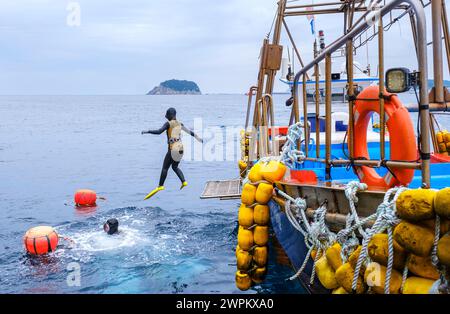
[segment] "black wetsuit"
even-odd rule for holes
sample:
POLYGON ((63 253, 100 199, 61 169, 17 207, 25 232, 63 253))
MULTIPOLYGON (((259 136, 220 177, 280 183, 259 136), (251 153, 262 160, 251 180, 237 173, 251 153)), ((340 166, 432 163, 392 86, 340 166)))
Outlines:
MULTIPOLYGON (((146 133, 159 135, 166 131, 167 133, 168 146, 168 150, 164 159, 163 165, 160 177, 159 186, 163 186, 167 176, 169 168, 171 167, 178 177, 182 183, 185 182, 185 179, 182 171, 178 167, 183 155, 183 148, 181 143, 181 139, 177 139, 179 140, 171 143, 171 123, 177 120, 172 120, 165 123, 160 129, 156 130, 151 130, 146 133), (174 143, 179 143, 176 148, 173 147, 174 143)), ((187 128, 181 123, 179 123, 180 129, 193 136, 195 136, 195 133, 187 128)))

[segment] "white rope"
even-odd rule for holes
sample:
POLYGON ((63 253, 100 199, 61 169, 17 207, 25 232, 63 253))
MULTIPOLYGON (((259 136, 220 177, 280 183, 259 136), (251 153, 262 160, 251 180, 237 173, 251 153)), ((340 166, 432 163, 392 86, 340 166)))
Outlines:
POLYGON ((385 293, 389 294, 390 283, 393 260, 393 250, 392 227, 396 225, 400 222, 396 215, 396 208, 395 203, 400 194, 408 189, 402 187, 398 187, 388 190, 386 193, 383 201, 379 206, 376 213, 377 217, 374 224, 363 239, 361 252, 356 265, 352 285, 352 290, 356 291, 359 273, 363 263, 368 254, 367 250, 368 244, 372 237, 377 233, 383 232, 388 228, 388 240, 389 250, 388 263, 385 280, 385 293), (394 197, 392 198, 393 193, 395 193, 394 197))
POLYGON ((288 133, 286 138, 286 142, 282 149, 281 159, 290 169, 294 168, 296 162, 303 163, 305 158, 305 154, 301 151, 301 147, 296 147, 298 141, 301 141, 303 130, 304 125, 300 122, 289 126, 288 133))

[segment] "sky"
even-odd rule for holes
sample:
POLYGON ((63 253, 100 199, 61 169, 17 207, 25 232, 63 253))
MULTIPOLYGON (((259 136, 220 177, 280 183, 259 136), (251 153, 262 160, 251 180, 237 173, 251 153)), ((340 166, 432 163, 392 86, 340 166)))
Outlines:
MULTIPOLYGON (((204 93, 243 93, 256 82, 260 47, 270 28, 276 9, 276 0, 57 0, 1 0, 0 5, 0 95, 51 95, 144 94, 164 80, 175 78, 195 81, 204 93)), ((417 67, 408 19, 394 25, 385 38, 386 54, 386 68, 393 66, 405 66, 413 69, 417 67)), ((311 60, 313 38, 306 17, 288 17, 287 21, 305 60, 311 60)), ((330 42, 342 33, 341 17, 316 16, 316 28, 325 30, 326 42, 330 42)), ((368 48, 358 52, 356 60, 365 66, 368 62, 376 69, 376 39, 368 48)), ((287 52, 288 40, 284 35, 282 41, 287 52)), ((281 83, 277 83, 275 90, 286 89, 281 83)), ((337 65, 344 60, 336 60, 337 65)), ((444 70, 446 79, 449 74, 444 70)))

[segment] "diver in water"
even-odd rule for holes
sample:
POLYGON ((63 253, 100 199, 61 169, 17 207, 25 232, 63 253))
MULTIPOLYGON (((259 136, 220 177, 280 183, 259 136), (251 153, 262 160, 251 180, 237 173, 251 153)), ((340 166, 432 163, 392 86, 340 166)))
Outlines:
POLYGON ((168 150, 165 157, 160 177, 159 186, 147 195, 144 200, 148 199, 160 191, 164 190, 164 183, 168 173, 169 167, 171 167, 181 181, 181 185, 180 190, 187 186, 187 183, 182 172, 179 168, 179 164, 183 156, 183 145, 181 139, 181 131, 184 131, 203 143, 202 139, 192 131, 187 128, 180 122, 176 118, 176 110, 173 108, 169 108, 166 113, 165 118, 168 120, 160 129, 156 130, 142 131, 141 134, 154 134, 158 135, 163 133, 165 131, 167 132, 168 150))

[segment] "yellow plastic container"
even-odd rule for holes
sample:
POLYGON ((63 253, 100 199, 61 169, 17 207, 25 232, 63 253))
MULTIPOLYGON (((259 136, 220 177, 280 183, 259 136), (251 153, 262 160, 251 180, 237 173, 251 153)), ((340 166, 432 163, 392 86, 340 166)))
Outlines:
POLYGON ((398 198, 396 202, 397 214, 399 218, 414 222, 428 219, 433 218, 435 214, 433 207, 434 199, 436 195, 436 191, 429 189, 417 189, 413 190, 408 190, 402 193, 398 198))
MULTIPOLYGON (((368 253, 370 257, 373 261, 381 264, 387 267, 389 250, 388 245, 388 234, 375 234, 370 241, 368 245, 368 253)), ((394 240, 394 268, 399 270, 403 270, 405 262, 406 254, 405 250, 394 240)))
POLYGON ((238 244, 241 249, 244 250, 248 251, 249 250, 253 247, 254 243, 253 238, 253 232, 242 227, 239 227, 238 236, 238 244))
POLYGON ((237 254, 237 266, 238 270, 243 271, 247 271, 251 268, 253 259, 253 257, 248 251, 240 250, 237 254))
MULTIPOLYGON (((354 270, 350 263, 345 263, 340 267, 338 268, 335 274, 337 282, 340 286, 344 288, 348 293, 352 293, 352 284, 353 280, 354 270)), ((356 292, 357 294, 361 294, 365 292, 365 286, 363 280, 363 279, 360 275, 358 276, 356 292)))
POLYGON ((448 233, 445 235, 439 240, 437 248, 437 255, 439 259, 440 262, 448 267, 450 267, 450 233, 448 233))
POLYGON ((245 184, 242 190, 241 199, 242 203, 248 206, 253 205, 255 202, 255 196, 257 188, 253 185, 248 183, 246 184, 245 184))
POLYGON ((236 285, 240 290, 245 291, 251 288, 252 284, 252 281, 249 275, 240 271, 237 271, 235 277, 236 285))
POLYGON ((436 280, 439 279, 439 272, 434 266, 431 261, 431 257, 422 257, 411 254, 407 263, 408 268, 410 272, 420 277, 436 280))
POLYGON ((450 186, 439 191, 436 196, 434 201, 434 205, 436 213, 440 216, 445 218, 450 219, 450 186))
POLYGON ((419 277, 409 277, 405 282, 403 290, 403 294, 429 294, 429 292, 434 282, 433 280, 423 278, 419 277))
POLYGON ((259 162, 252 167, 249 172, 248 177, 251 182, 255 183, 260 181, 264 179, 263 178, 261 172, 261 163, 259 162))
POLYGON ((247 227, 247 228, 253 225, 254 223, 254 209, 252 208, 247 207, 245 204, 242 204, 239 209, 238 216, 238 221, 240 226, 247 227))
POLYGON ((420 256, 425 257, 430 255, 434 240, 434 233, 427 228, 404 221, 403 221, 399 224, 398 224, 394 231, 394 239, 405 249, 411 253, 420 256))
POLYGON ((267 204, 270 200, 272 197, 273 188, 271 184, 264 183, 260 183, 257 188, 256 193, 255 199, 258 204, 263 205, 267 204))
POLYGON ((269 236, 269 230, 268 226, 256 226, 254 229, 253 233, 254 235, 254 243, 259 246, 266 246, 268 242, 269 236))
POLYGON ((334 270, 328 262, 326 256, 323 256, 317 261, 316 266, 316 273, 319 280, 322 285, 327 289, 334 289, 339 287, 339 284, 337 282, 335 272, 334 270))
POLYGON ((259 246, 255 248, 253 252, 253 261, 257 266, 262 267, 266 266, 268 257, 268 250, 267 246, 259 246))
POLYGON ((264 165, 261 169, 262 177, 263 175, 264 180, 274 183, 281 180, 284 176, 286 172, 286 167, 283 163, 276 161, 269 161, 268 163, 264 164, 264 165))
POLYGON ((260 225, 264 226, 269 224, 270 220, 270 211, 268 206, 264 205, 256 205, 253 213, 254 223, 260 225))
MULTIPOLYGON (((371 287, 374 292, 378 294, 384 294, 384 289, 386 277, 386 273, 387 269, 386 267, 376 262, 371 262, 367 267, 364 275, 364 279, 367 286, 371 287)), ((399 294, 402 282, 402 276, 399 272, 392 268, 389 288, 390 294, 399 294)))
POLYGON ((334 244, 326 250, 326 257, 330 266, 331 266, 334 271, 336 271, 341 265, 342 267, 341 249, 341 245, 337 242, 334 244))

